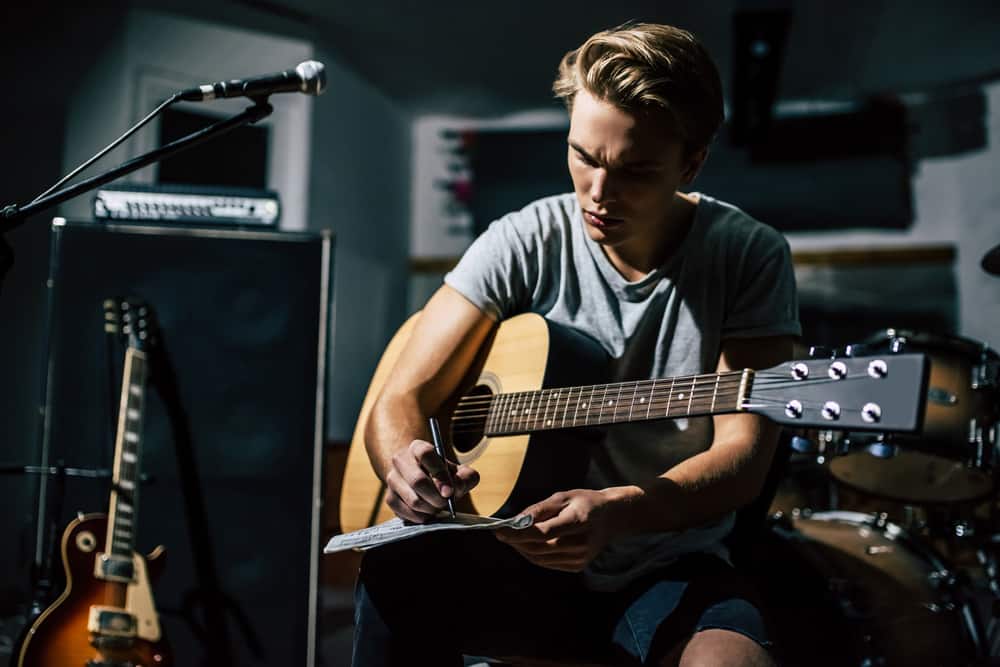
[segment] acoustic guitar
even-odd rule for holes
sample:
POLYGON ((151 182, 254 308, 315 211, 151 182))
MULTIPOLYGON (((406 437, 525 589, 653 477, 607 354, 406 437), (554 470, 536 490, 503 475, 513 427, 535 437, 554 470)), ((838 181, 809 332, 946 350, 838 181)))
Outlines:
MULTIPOLYGON (((743 412, 756 414, 790 426, 882 432, 913 432, 921 427, 929 364, 924 354, 909 354, 796 360, 764 370, 744 370, 600 384, 592 384, 609 362, 600 344, 576 330, 556 324, 537 314, 524 314, 503 321, 485 342, 464 381, 436 415, 446 435, 449 458, 476 467, 482 480, 463 501, 462 510, 483 515, 508 516, 560 489, 579 488, 588 462, 587 442, 603 427, 631 422, 743 412)), ((419 313, 403 324, 385 349, 364 400, 349 450, 341 499, 341 528, 345 533, 392 519, 393 513, 385 502, 385 486, 370 465, 364 442, 366 423, 373 405, 412 332, 419 313)))
POLYGON ((17 656, 17 667, 160 667, 172 664, 154 604, 150 581, 162 571, 165 550, 160 545, 145 558, 134 551, 138 512, 141 451, 145 397, 148 375, 147 350, 154 339, 151 310, 144 304, 127 300, 105 302, 105 328, 128 340, 121 387, 112 484, 108 514, 81 515, 69 523, 62 537, 61 548, 67 586, 59 598, 38 617, 27 633, 17 656))

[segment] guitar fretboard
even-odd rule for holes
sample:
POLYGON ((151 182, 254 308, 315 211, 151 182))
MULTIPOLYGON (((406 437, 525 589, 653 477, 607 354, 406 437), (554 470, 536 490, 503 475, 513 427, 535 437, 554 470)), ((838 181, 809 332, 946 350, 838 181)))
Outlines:
POLYGON ((459 402, 454 418, 467 421, 477 420, 483 423, 485 436, 502 436, 557 429, 733 412, 740 411, 746 387, 753 374, 743 371, 596 385, 546 389, 535 391, 499 394, 489 397, 468 397, 459 402))
POLYGON ((135 544, 139 491, 139 471, 147 369, 145 353, 130 347, 126 352, 120 401, 112 489, 110 504, 107 552, 116 555, 131 558, 135 544))

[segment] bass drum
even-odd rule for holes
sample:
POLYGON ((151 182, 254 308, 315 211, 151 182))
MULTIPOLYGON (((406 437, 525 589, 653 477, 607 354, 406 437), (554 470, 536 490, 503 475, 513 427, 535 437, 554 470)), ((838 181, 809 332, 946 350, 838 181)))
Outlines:
POLYGON ((779 664, 796 665, 941 666, 954 667, 973 663, 979 654, 979 633, 973 611, 965 601, 951 571, 939 556, 913 540, 897 525, 879 521, 879 515, 832 511, 781 518, 772 525, 772 538, 759 586, 772 621, 771 629, 779 664))

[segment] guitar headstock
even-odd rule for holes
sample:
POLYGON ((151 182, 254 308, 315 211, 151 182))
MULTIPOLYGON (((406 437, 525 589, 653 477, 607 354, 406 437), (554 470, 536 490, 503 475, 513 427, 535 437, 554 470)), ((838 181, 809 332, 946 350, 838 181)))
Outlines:
POLYGON ((134 298, 117 298, 104 300, 105 322, 105 329, 108 333, 115 334, 130 347, 141 350, 147 350, 156 343, 157 327, 152 308, 142 300, 134 298))
POLYGON ((752 386, 744 406, 745 410, 786 425, 834 430, 852 430, 882 432, 913 432, 922 428, 929 369, 929 362, 925 354, 885 354, 879 355, 805 359, 787 362, 769 369, 755 372, 752 386))

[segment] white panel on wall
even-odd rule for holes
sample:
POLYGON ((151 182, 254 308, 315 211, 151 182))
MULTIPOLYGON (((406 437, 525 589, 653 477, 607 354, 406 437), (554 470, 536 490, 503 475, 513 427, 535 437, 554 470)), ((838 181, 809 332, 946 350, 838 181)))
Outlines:
POLYGON ((416 258, 447 258, 461 255, 475 237, 472 216, 457 203, 445 184, 472 177, 468 172, 462 170, 461 137, 463 132, 487 129, 563 129, 568 127, 568 116, 564 110, 546 110, 528 111, 493 119, 481 119, 452 116, 423 116, 413 123, 413 175, 411 197, 411 209, 410 256, 416 258))

